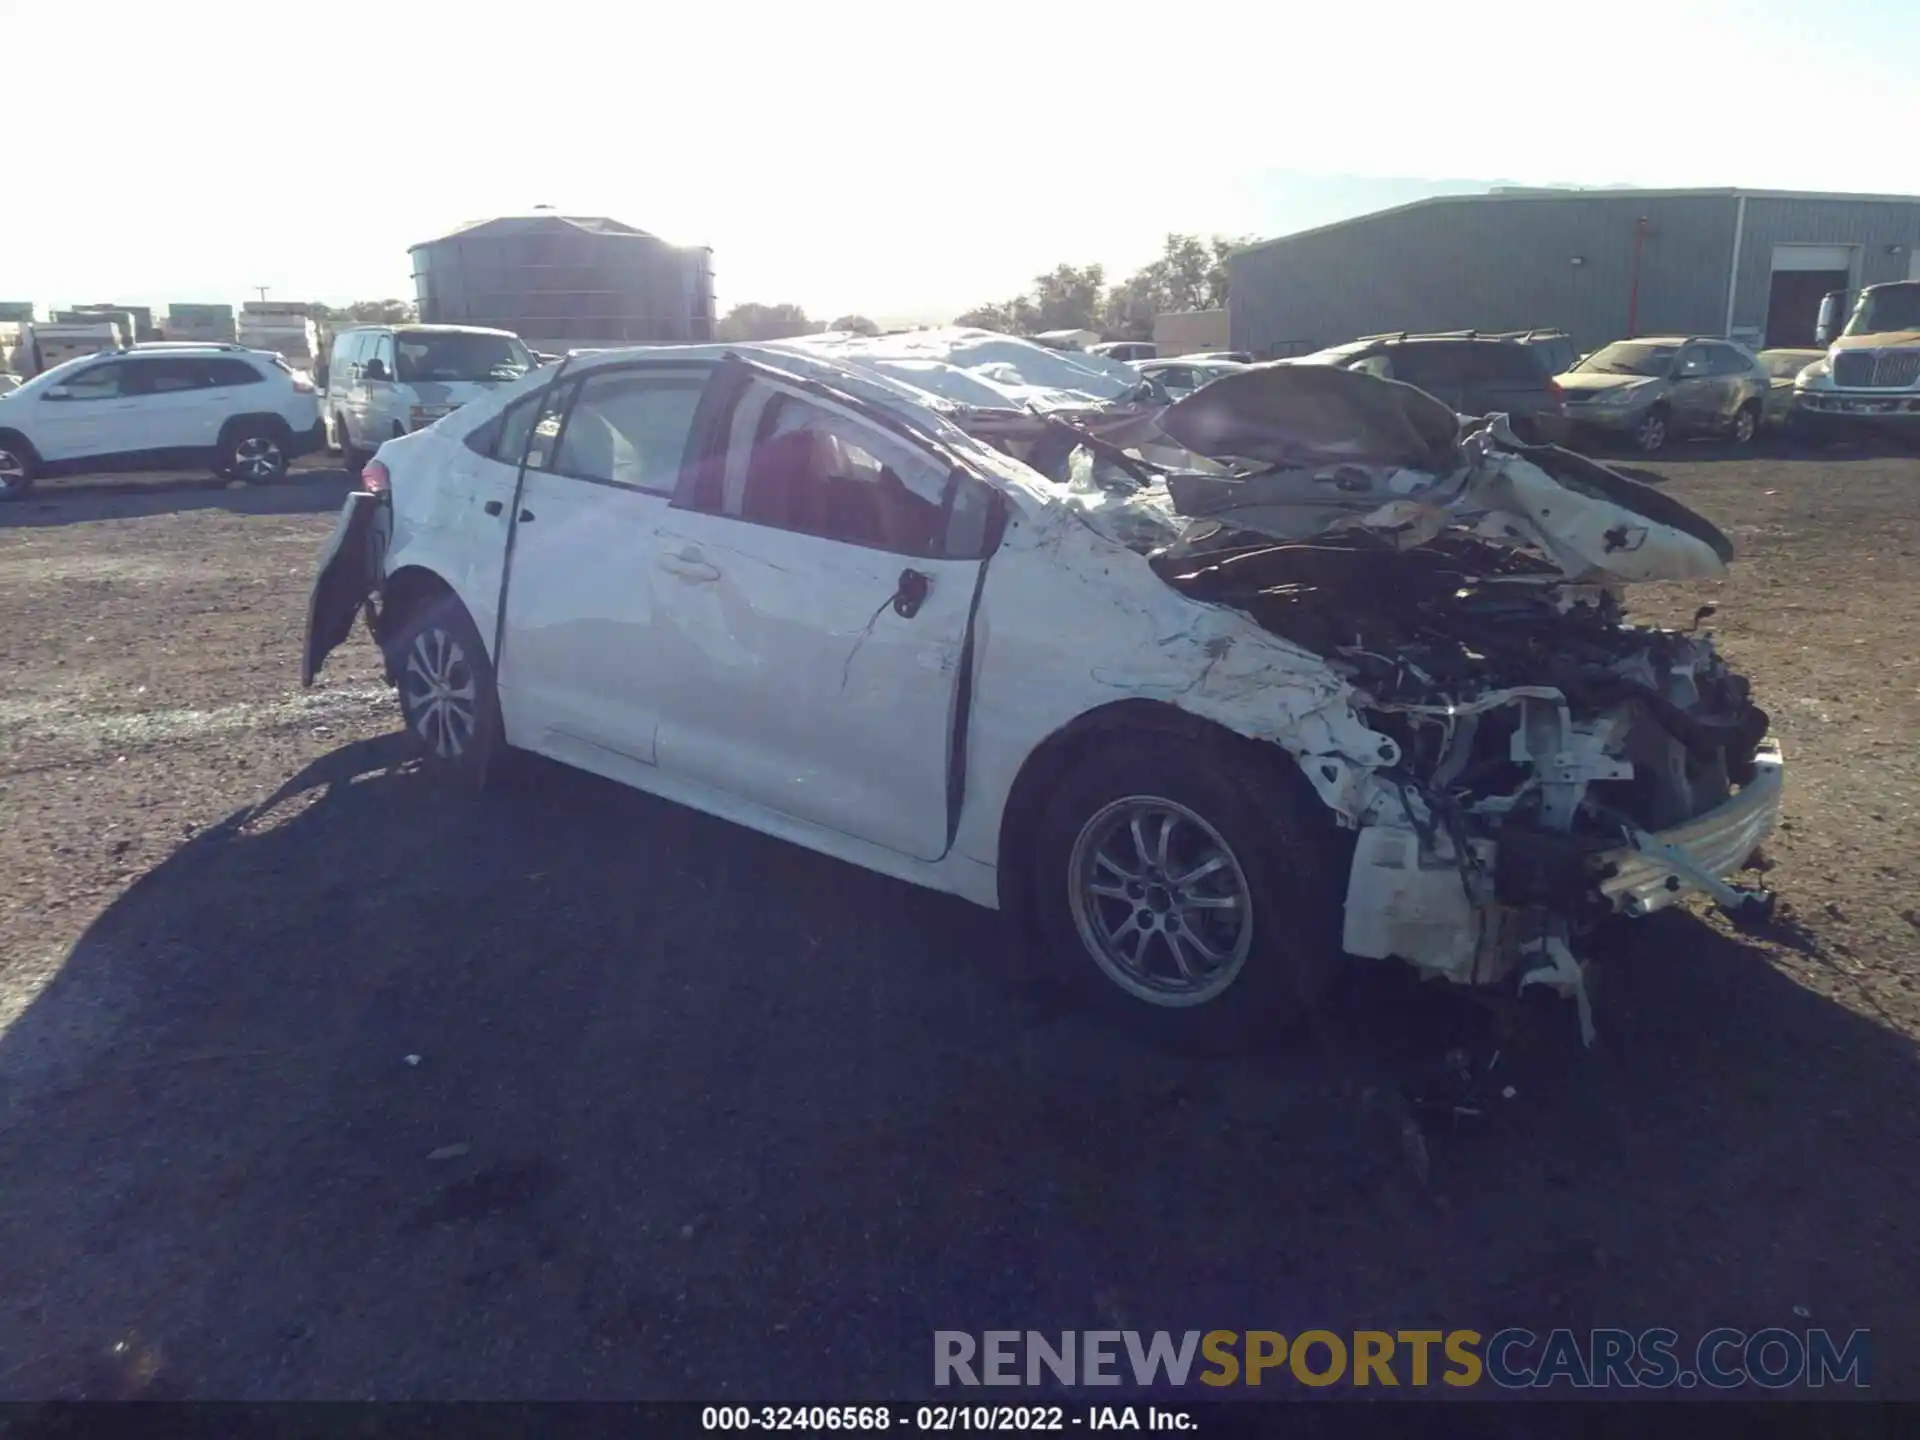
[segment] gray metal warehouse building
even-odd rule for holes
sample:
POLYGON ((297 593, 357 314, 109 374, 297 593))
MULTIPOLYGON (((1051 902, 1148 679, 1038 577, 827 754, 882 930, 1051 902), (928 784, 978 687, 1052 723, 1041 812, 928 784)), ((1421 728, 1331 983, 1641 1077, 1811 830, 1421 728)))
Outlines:
POLYGON ((1633 334, 1687 333, 1726 336, 1759 346, 1811 345, 1819 299, 1827 291, 1920 276, 1920 197, 1737 190, 1574 190, 1498 189, 1483 195, 1437 197, 1248 246, 1229 257, 1231 347, 1271 355, 1295 354, 1375 332, 1565 328, 1582 351, 1633 334))

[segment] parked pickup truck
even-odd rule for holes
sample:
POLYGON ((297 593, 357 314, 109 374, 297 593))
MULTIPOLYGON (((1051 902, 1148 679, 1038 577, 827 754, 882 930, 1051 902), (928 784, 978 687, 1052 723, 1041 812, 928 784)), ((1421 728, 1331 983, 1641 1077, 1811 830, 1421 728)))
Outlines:
MULTIPOLYGON (((1911 441, 1920 438, 1920 279, 1869 286, 1862 289, 1842 332, 1831 340, 1826 356, 1802 371, 1795 383, 1795 409, 1814 433, 1834 434, 1874 430, 1898 432, 1911 441)), ((1823 299, 1816 338, 1828 344, 1846 292, 1834 292, 1823 299)))

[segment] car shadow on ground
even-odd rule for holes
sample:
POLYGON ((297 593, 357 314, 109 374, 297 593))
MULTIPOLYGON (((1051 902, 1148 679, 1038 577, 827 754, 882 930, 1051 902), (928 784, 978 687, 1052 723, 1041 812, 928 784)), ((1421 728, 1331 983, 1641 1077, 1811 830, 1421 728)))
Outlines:
POLYGON ((350 487, 344 469, 334 466, 295 469, 280 481, 267 484, 238 484, 221 477, 207 475, 125 476, 85 476, 43 481, 25 498, 0 504, 0 529, 56 526, 89 521, 144 517, 171 512, 218 509, 245 515, 318 513, 340 508, 350 487))
POLYGON ((935 1329, 1626 1327, 1873 1326, 1881 1396, 1912 1382, 1916 1064, 1906 1040, 1796 984, 1750 946, 1679 914, 1637 931, 1601 1003, 1610 1045, 1582 1053, 1563 1006, 1537 1031, 1515 1031, 1472 1096, 1409 1104, 1478 1010, 1384 966, 1359 973, 1316 1023, 1266 1054, 1212 1061, 1167 1056, 1027 985, 998 917, 553 766, 501 795, 452 795, 414 770, 393 735, 333 752, 271 799, 184 843, 101 915, 0 1043, 0 1397, 107 1395, 817 1398, 927 1394, 935 1329))

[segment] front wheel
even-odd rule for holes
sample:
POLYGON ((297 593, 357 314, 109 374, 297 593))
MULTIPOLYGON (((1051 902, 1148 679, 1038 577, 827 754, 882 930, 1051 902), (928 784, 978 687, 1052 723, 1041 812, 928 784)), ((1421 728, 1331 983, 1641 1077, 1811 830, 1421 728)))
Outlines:
POLYGON ((1253 754, 1250 742, 1142 734, 1104 744, 1064 778, 1041 816, 1032 863, 1044 947, 1066 979, 1093 1001, 1177 1047, 1216 1053, 1262 1042, 1311 1009, 1337 974, 1343 877, 1328 816, 1283 754, 1253 754))
POLYGON ((413 740, 420 746, 429 766, 455 781, 478 788, 489 783, 502 744, 497 695, 489 657, 466 609, 450 592, 439 591, 416 602, 390 641, 391 671, 396 681, 403 718, 413 740))
POLYGON ((1665 410, 1656 406, 1643 415, 1632 431, 1633 444, 1640 453, 1651 454, 1664 449, 1669 439, 1669 418, 1665 410))

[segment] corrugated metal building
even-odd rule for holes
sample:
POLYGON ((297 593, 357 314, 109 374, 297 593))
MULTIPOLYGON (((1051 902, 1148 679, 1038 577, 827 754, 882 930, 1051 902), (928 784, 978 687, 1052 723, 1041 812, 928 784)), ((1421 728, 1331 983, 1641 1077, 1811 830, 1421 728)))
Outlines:
POLYGON ((1811 345, 1819 299, 1825 291, 1920 276, 1920 197, 1727 190, 1502 190, 1482 195, 1436 197, 1247 247, 1229 257, 1231 347, 1282 356, 1388 330, 1565 328, 1582 351, 1631 334, 1684 333, 1723 335, 1757 345, 1811 345))
POLYGON ((642 343, 704 341, 713 337, 714 303, 710 251, 703 247, 676 247, 630 225, 607 217, 565 216, 541 208, 534 213, 475 222, 442 238, 410 246, 421 321, 504 328, 534 343, 555 349, 642 343))

